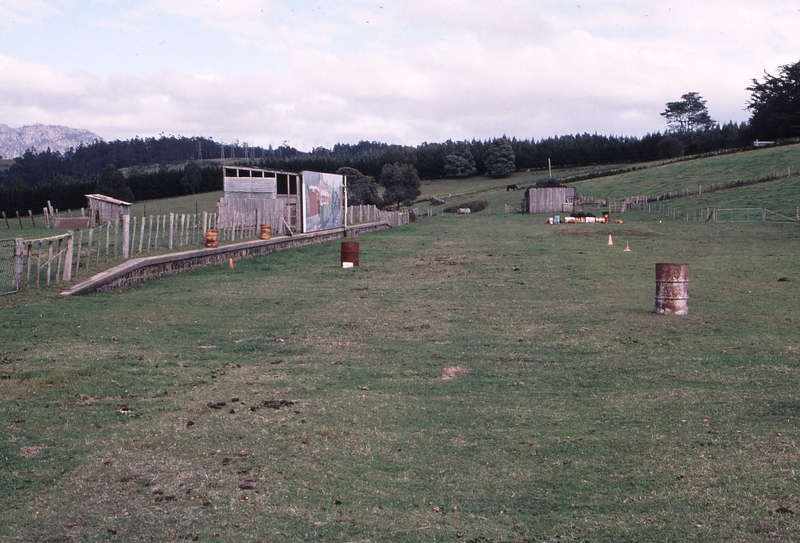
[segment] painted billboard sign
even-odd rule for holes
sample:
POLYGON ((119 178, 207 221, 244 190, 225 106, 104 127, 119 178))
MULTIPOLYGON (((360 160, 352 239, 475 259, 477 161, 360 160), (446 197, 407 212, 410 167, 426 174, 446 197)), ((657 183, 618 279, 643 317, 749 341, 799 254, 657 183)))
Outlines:
POLYGON ((343 227, 344 212, 343 203, 343 175, 306 171, 302 171, 304 232, 312 232, 343 227))

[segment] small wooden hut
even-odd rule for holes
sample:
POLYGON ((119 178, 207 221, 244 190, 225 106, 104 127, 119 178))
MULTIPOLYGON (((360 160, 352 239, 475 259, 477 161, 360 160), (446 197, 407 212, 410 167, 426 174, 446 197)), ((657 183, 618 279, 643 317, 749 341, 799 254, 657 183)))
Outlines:
POLYGON ((89 217, 91 218, 90 225, 93 226, 100 223, 121 221, 122 216, 130 216, 131 203, 120 200, 101 194, 90 194, 86 195, 89 211, 89 217))
POLYGON ((522 203, 523 212, 534 214, 537 213, 554 213, 571 212, 573 207, 576 194, 576 189, 573 187, 529 187, 525 192, 522 203))

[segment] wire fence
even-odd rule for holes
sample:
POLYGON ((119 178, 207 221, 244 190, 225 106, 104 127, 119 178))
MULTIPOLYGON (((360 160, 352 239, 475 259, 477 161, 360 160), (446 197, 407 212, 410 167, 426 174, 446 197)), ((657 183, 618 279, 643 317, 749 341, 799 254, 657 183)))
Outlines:
POLYGON ((680 209, 657 202, 632 206, 629 210, 661 215, 677 221, 686 221, 720 223, 784 222, 800 222, 800 207, 796 207, 794 217, 776 212, 762 207, 738 208, 714 208, 708 207, 700 209, 688 210, 680 209))

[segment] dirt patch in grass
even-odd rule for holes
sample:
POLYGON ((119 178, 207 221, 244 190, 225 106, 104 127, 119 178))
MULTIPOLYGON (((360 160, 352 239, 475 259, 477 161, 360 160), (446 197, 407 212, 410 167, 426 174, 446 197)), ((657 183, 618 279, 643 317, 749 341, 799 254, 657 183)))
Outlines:
POLYGON ((39 445, 35 446, 27 446, 21 447, 20 451, 21 455, 25 458, 31 458, 39 456, 42 452, 48 448, 47 446, 43 445, 39 445))
POLYGON ((469 372, 468 368, 458 365, 460 366, 456 366, 444 367, 442 375, 437 379, 446 380, 451 380, 462 376, 469 372))

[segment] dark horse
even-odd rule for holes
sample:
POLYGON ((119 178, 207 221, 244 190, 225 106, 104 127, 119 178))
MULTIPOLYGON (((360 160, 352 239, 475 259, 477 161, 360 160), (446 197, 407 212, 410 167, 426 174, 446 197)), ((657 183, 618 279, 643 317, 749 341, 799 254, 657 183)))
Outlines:
POLYGON ((507 191, 516 190, 518 190, 518 186, 515 184, 509 184, 511 185, 507 185, 507 191))

